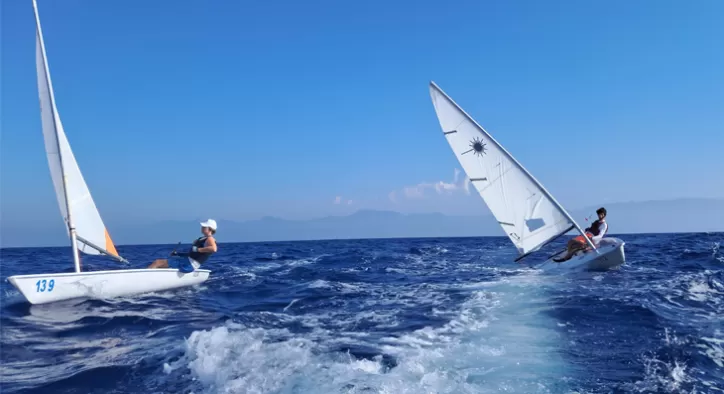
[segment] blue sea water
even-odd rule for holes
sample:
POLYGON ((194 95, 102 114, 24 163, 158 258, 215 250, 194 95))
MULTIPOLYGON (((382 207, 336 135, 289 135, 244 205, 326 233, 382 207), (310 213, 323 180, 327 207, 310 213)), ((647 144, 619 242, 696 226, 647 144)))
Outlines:
MULTIPOLYGON (((72 271, 68 248, 8 249, 1 250, 1 368, 3 393, 606 393, 630 392, 653 393, 724 393, 724 268, 723 233, 701 234, 625 235, 627 263, 618 270, 550 276, 511 261, 516 256, 507 238, 403 239, 221 244, 219 253, 205 265, 213 271, 211 279, 198 287, 116 299, 71 301, 31 307, 5 279, 14 274, 72 271)), ((167 254, 174 246, 122 246, 118 250, 138 267, 167 254)), ((104 258, 83 256, 84 268, 93 270, 118 267, 104 258)))

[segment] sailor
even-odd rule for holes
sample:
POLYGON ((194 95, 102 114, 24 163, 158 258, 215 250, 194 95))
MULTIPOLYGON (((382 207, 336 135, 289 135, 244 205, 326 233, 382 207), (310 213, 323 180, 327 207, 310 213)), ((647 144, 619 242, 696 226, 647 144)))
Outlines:
POLYGON ((212 254, 217 252, 217 245, 214 236, 217 229, 217 224, 215 220, 211 219, 201 223, 201 232, 203 236, 198 238, 193 242, 191 247, 188 252, 182 252, 172 251, 170 259, 157 259, 147 268, 176 268, 181 272, 188 273, 198 269, 212 254))
MULTIPOLYGON (((607 212, 605 208, 602 207, 595 211, 598 216, 598 220, 594 221, 590 226, 584 230, 587 236, 596 247, 609 229, 605 219, 607 212)), ((589 246, 581 234, 568 242, 566 255, 562 257, 552 259, 556 262, 562 262, 568 260, 577 252, 585 249, 589 246)))

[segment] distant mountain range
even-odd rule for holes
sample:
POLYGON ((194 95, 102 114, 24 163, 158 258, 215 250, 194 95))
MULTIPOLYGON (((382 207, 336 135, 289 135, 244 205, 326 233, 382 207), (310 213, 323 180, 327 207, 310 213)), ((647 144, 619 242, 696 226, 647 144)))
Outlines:
MULTIPOLYGON (((405 214, 389 211, 361 210, 347 216, 332 216, 309 220, 289 220, 273 217, 265 217, 257 220, 243 221, 217 220, 220 228, 216 238, 221 242, 338 239, 414 237, 503 236, 503 232, 492 215, 468 216, 449 216, 438 213, 420 214, 405 214)), ((611 234, 672 232, 711 232, 724 231, 724 199, 678 199, 654 201, 605 204, 609 214, 608 219, 611 234)), ((116 244, 150 244, 188 242, 198 235, 198 220, 189 219, 182 221, 165 221, 147 225, 133 226, 115 226, 109 230, 116 244)), ((42 229, 12 229, 2 228, 2 246, 20 246, 67 245, 67 239, 62 231, 42 229)), ((596 206, 570 212, 584 228, 589 223, 582 219, 595 213, 596 206)))
MULTIPOLYGON (((438 213, 406 214, 390 211, 361 210, 347 216, 332 216, 309 220, 289 220, 273 217, 265 217, 258 220, 244 221, 233 221, 219 220, 219 232, 216 236, 221 242, 338 239, 414 237, 502 236, 504 233, 492 215, 469 216, 449 216, 438 213)), ((606 204, 611 234, 673 232, 709 232, 724 231, 724 200, 710 199, 680 199, 671 200, 606 204)), ((156 243, 174 243, 195 237, 198 230, 198 221, 165 221, 143 229, 119 229, 114 231, 114 238, 123 244, 156 243)), ((588 222, 583 219, 593 214, 598 207, 592 207, 570 212, 582 227, 587 227, 588 222)))

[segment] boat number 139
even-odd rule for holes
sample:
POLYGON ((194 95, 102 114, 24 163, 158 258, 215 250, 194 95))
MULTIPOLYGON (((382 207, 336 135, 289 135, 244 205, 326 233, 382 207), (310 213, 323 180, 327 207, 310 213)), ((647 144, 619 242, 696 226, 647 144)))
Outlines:
POLYGON ((44 291, 52 292, 54 288, 55 281, 52 279, 48 281, 46 280, 38 280, 36 283, 36 292, 46 292, 44 291))

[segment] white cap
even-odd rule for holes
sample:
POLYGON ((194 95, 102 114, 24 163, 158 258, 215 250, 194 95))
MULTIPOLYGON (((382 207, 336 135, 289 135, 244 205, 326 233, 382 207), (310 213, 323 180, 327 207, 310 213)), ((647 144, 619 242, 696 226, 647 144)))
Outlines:
POLYGON ((205 222, 200 223, 202 227, 207 227, 213 229, 215 232, 217 229, 217 225, 216 221, 212 219, 209 219, 205 222))

